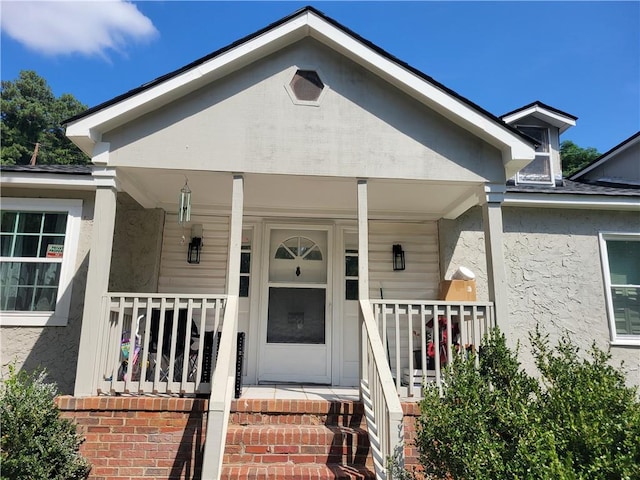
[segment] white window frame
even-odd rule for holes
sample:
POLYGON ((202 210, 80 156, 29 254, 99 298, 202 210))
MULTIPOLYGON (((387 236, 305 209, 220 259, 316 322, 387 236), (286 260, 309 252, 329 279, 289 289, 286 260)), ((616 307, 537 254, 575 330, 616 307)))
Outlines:
MULTIPOLYGON (((609 319, 612 345, 629 346, 640 346, 640 335, 632 335, 618 334, 616 329, 615 320, 615 315, 611 291, 612 287, 608 257, 607 240, 628 240, 640 242, 640 233, 599 232, 599 239, 600 251, 605 287, 605 292, 607 312, 609 319)), ((632 285, 630 286, 640 288, 640 285, 632 285)))
POLYGON ((254 231, 252 227, 250 228, 243 228, 242 235, 241 250, 241 254, 249 254, 249 272, 243 273, 241 270, 239 273, 240 278, 247 277, 249 284, 247 294, 246 296, 240 295, 239 298, 250 298, 251 294, 251 276, 254 250, 253 252, 253 241, 254 231), (249 238, 247 242, 244 241, 245 238, 249 238))
POLYGON ((543 152, 536 150, 535 157, 546 157, 549 165, 550 179, 537 181, 524 178, 520 179, 520 171, 517 172, 515 176, 515 185, 521 184, 542 185, 555 185, 555 180, 554 163, 552 160, 552 156, 551 133, 550 128, 538 125, 519 124, 515 126, 517 129, 524 128, 535 128, 547 131, 547 137, 548 141, 547 148, 548 152, 543 152))
MULTIPOLYGON (((81 223, 82 209, 82 200, 76 199, 17 198, 2 198, 2 210, 29 212, 67 212, 67 219, 64 248, 55 311, 40 312, 18 311, 0 311, 0 326, 30 327, 47 326, 64 326, 68 324, 73 278, 75 271, 81 223)), ((15 262, 15 257, 0 257, 0 262, 15 262)))
POLYGON ((344 279, 344 287, 345 291, 344 298, 345 301, 357 301, 359 298, 351 299, 347 299, 347 288, 346 286, 348 281, 358 281, 358 276, 356 271, 356 275, 347 275, 346 268, 346 258, 350 257, 357 258, 359 263, 359 253, 357 248, 351 248, 345 247, 344 250, 344 261, 343 259, 345 272, 344 279))

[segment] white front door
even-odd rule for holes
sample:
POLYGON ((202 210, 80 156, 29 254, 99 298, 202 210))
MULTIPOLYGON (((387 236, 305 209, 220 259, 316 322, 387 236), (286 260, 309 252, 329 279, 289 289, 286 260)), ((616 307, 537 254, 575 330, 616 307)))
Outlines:
POLYGON ((262 310, 261 349, 258 380, 262 383, 273 382, 292 382, 331 384, 330 337, 331 332, 330 317, 329 252, 328 250, 330 229, 310 229, 270 228, 268 234, 269 241, 268 258, 268 277, 262 310))

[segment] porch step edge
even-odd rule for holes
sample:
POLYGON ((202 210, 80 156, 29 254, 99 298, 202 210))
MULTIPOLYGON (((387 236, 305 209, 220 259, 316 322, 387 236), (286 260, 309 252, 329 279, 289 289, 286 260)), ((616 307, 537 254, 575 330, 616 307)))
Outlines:
POLYGON ((326 414, 363 413, 363 405, 361 401, 351 400, 314 400, 292 399, 246 399, 241 398, 232 400, 231 405, 231 413, 235 412, 252 413, 256 412, 265 413, 293 413, 326 414))
POLYGON ((374 470, 365 467, 361 467, 338 465, 273 465, 269 466, 253 464, 247 464, 240 466, 223 466, 220 480, 300 480, 304 479, 325 480, 367 480, 376 478, 374 470))

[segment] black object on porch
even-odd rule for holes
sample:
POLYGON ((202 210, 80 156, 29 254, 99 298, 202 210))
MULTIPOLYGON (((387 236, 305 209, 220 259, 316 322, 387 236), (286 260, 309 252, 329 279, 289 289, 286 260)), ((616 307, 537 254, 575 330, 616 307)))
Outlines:
MULTIPOLYGON (((236 365, 235 374, 235 387, 234 398, 240 398, 242 387, 242 371, 244 355, 245 332, 238 332, 237 337, 236 365)), ((221 337, 221 332, 218 332, 217 336, 216 353, 216 362, 218 354, 221 337)))
MULTIPOLYGON (((188 315, 188 309, 178 309, 178 319, 175 342, 172 337, 173 331, 174 309, 166 310, 164 314, 162 345, 158 356, 160 325, 160 310, 153 309, 151 317, 149 352, 155 356, 161 371, 161 379, 168 379, 168 366, 172 344, 175 343, 175 351, 176 359, 179 365, 186 355, 189 359, 189 380, 195 373, 195 352, 192 348, 194 340, 199 337, 197 326, 192 319, 189 338, 190 342, 187 347, 185 340, 187 331, 188 315)), ((207 362, 206 349, 208 345, 209 358, 212 351, 213 337, 213 332, 205 332, 205 354, 203 362, 203 377, 210 376, 211 366, 211 360, 207 362), (208 370, 206 369, 208 363, 208 370)), ((182 376, 181 368, 175 368, 173 381, 180 381, 182 376)))
MULTIPOLYGON (((171 352, 174 310, 165 310, 164 321, 163 339, 161 349, 162 354, 168 356, 171 352)), ((177 332, 175 341, 176 347, 176 351, 181 353, 185 351, 185 337, 187 325, 187 309, 180 309, 178 313, 178 321, 177 332)), ((150 352, 157 353, 158 349, 159 334, 160 328, 160 310, 153 309, 151 318, 150 341, 150 352)), ((191 333, 190 338, 197 338, 198 332, 196 325, 192 321, 191 326, 191 333)))

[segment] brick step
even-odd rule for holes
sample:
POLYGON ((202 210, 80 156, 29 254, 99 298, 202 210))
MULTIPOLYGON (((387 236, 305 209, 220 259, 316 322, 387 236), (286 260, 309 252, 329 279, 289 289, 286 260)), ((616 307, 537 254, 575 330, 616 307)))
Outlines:
POLYGON ((271 466, 244 465, 240 466, 225 466, 222 471, 221 480, 362 480, 375 479, 375 474, 372 468, 356 467, 337 465, 285 465, 271 466))
POLYGON ((248 426, 228 425, 223 463, 229 465, 241 463, 270 464, 288 463, 299 464, 327 464, 364 465, 371 464, 369 439, 366 431, 359 428, 355 429, 347 427, 317 425, 313 426, 290 425, 286 426, 272 425, 252 425, 248 426))
POLYGON ((342 426, 356 428, 365 427, 364 416, 364 408, 362 402, 342 401, 272 400, 241 399, 232 401, 229 423, 240 425, 317 425, 342 426))
POLYGON ((275 413, 253 412, 231 412, 228 424, 243 425, 306 425, 311 426, 315 425, 338 426, 342 426, 354 428, 366 428, 366 423, 363 414, 341 415, 330 414, 328 415, 321 415, 302 413, 275 413))
POLYGON ((362 402, 317 400, 283 400, 239 399, 232 402, 223 461, 222 480, 325 480, 338 479, 350 480, 375 478, 362 402))

